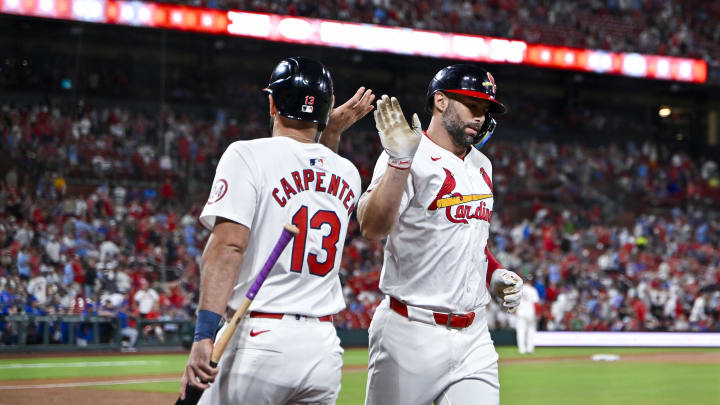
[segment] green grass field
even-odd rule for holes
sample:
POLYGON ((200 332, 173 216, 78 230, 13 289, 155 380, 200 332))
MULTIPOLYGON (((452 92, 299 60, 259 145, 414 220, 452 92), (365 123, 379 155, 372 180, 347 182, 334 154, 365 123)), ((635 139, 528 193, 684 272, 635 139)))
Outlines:
MULTIPOLYGON (((501 401, 502 405, 517 404, 550 405, 565 404, 604 405, 628 403, 634 405, 663 405, 667 404, 720 405, 720 364, 684 362, 675 358, 672 362, 645 361, 637 358, 631 362, 621 360, 623 355, 681 353, 709 353, 713 356, 720 354, 719 349, 661 349, 599 348, 538 348, 533 357, 548 359, 540 362, 503 362, 502 359, 515 359, 521 357, 514 348, 498 347, 500 358, 501 401), (620 354, 621 362, 589 362, 590 355, 599 353, 620 354)), ((40 379, 84 377, 103 377, 164 375, 181 373, 186 359, 186 354, 158 355, 141 355, 46 358, 0 359, 0 381, 40 379)), ((366 371, 344 372, 339 405, 362 404, 365 390, 366 371)), ((158 382, 86 387, 87 389, 177 392, 178 381, 158 382)), ((367 349, 352 349, 345 352, 345 365, 367 365, 368 356, 367 349)))

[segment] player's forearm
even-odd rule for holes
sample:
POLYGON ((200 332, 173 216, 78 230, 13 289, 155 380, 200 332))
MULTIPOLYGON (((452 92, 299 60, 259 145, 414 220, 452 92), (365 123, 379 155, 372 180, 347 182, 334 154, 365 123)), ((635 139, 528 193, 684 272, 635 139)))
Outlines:
POLYGON ((321 135, 319 142, 333 151, 333 152, 338 153, 341 132, 334 131, 330 129, 326 129, 321 135))
POLYGON ((200 289, 199 310, 207 310, 219 314, 223 314, 232 293, 243 258, 244 250, 244 246, 220 241, 215 238, 211 234, 211 239, 209 240, 201 262, 201 282, 200 289))
POLYGON ((388 167, 382 179, 379 183, 360 204, 358 211, 358 217, 362 234, 367 239, 376 241, 380 240, 389 234, 399 214, 399 209, 402 199, 404 189, 409 173, 409 169, 402 170, 392 167, 388 167))

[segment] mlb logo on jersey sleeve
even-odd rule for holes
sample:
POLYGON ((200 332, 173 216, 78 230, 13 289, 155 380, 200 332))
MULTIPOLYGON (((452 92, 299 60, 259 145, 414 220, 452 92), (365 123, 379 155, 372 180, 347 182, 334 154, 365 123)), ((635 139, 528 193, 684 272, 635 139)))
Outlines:
POLYGON ((312 166, 319 167, 323 167, 324 165, 324 163, 323 159, 319 158, 314 158, 310 159, 310 165, 312 166))

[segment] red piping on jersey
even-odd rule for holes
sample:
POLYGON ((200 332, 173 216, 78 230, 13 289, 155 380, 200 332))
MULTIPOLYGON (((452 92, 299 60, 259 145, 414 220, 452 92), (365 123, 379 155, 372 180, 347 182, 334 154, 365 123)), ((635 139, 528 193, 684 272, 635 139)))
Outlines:
POLYGON ((502 268, 502 266, 491 253, 487 245, 485 246, 485 252, 488 263, 486 278, 486 282, 489 287, 492 274, 493 274, 495 270, 502 268))
POLYGON ((484 180, 489 187, 490 188, 490 192, 493 193, 493 187, 492 182, 490 178, 485 171, 484 168, 481 168, 480 170, 484 180))
MULTIPOLYGON (((423 130, 423 134, 432 142, 441 148, 445 150, 448 150, 446 149, 440 145, 427 135, 427 131, 423 130)), ((464 161, 465 157, 470 153, 470 149, 472 149, 469 147, 467 152, 466 153, 463 157, 458 156, 455 154, 451 152, 452 155, 461 160, 464 161)))

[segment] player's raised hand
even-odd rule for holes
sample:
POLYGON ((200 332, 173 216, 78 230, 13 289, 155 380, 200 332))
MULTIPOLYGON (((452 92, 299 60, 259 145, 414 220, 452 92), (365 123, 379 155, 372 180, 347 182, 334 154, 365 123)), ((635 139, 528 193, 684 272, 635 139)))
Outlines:
POLYGON ((498 269, 493 272, 490 283, 491 290, 498 297, 503 299, 503 307, 507 308, 509 313, 514 313, 520 303, 522 293, 523 281, 516 273, 505 269, 498 269))
POLYGON ((398 100, 394 97, 383 95, 377 103, 377 108, 374 113, 375 121, 383 147, 390 157, 388 164, 399 169, 406 169, 410 167, 413 158, 417 150, 422 134, 421 124, 417 114, 413 114, 412 127, 409 126, 404 116, 398 100))
POLYGON ((219 368, 214 368, 210 366, 211 355, 213 348, 213 341, 210 339, 203 339, 193 343, 186 367, 181 381, 180 392, 181 399, 185 399, 186 387, 188 384, 198 389, 203 390, 209 387, 209 383, 214 381, 219 371, 219 368))
POLYGON ((375 95, 373 94, 371 89, 367 89, 364 87, 360 87, 353 96, 348 101, 332 110, 330 116, 329 122, 325 131, 339 132, 343 132, 368 113, 374 108, 372 104, 375 99, 375 95))
POLYGON ((374 108, 373 103, 375 96, 370 88, 360 87, 353 96, 345 103, 335 108, 331 111, 329 121, 321 136, 320 142, 331 149, 337 152, 340 136, 345 131, 351 126, 370 112, 374 108))

